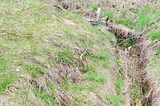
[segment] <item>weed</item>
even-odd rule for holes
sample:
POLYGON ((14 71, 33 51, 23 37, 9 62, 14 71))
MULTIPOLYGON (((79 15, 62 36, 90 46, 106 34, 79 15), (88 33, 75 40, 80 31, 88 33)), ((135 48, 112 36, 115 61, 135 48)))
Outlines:
POLYGON ((98 61, 105 61, 105 63, 107 59, 111 60, 115 60, 114 59, 107 50, 106 48, 105 50, 101 50, 97 53, 99 54, 97 55, 93 53, 89 53, 85 56, 95 62, 98 61))
POLYGON ((130 19, 124 18, 126 19, 121 19, 117 20, 117 23, 120 24, 124 25, 129 28, 133 29, 133 23, 130 19))
POLYGON ((141 93, 140 95, 141 92, 139 88, 135 86, 134 85, 131 89, 131 96, 134 100, 142 98, 141 97, 141 93))
POLYGON ((50 94, 48 94, 48 93, 44 91, 34 90, 35 96, 36 96, 42 100, 49 105, 53 105, 57 103, 57 102, 54 96, 56 94, 53 92, 50 94))
POLYGON ((109 61, 107 60, 103 62, 102 65, 104 68, 108 68, 109 66, 109 61))
POLYGON ((6 74, 2 76, 1 74, 0 78, 1 82, 0 83, 0 92, 4 91, 8 85, 12 83, 14 79, 14 76, 16 75, 9 73, 6 74))
POLYGON ((7 86, 15 80, 16 80, 16 74, 13 73, 12 65, 12 61, 10 57, 1 56, 0 59, 0 74, 1 72, 0 77, 0 81, 1 79, 0 84, 0 92, 5 90, 7 86), (7 71, 10 70, 9 72, 7 71))
POLYGON ((26 71, 33 77, 40 76, 44 75, 44 71, 43 73, 42 68, 40 65, 33 63, 31 64, 24 64, 23 67, 24 70, 28 70, 26 71))
POLYGON ((88 66, 85 71, 85 72, 90 73, 95 73, 97 69, 93 66, 88 66))
POLYGON ((106 99, 110 102, 111 105, 116 106, 124 105, 124 103, 122 99, 120 98, 122 97, 117 96, 113 96, 109 98, 106 99))
POLYGON ((91 3, 90 8, 93 8, 93 10, 98 10, 98 5, 92 4, 91 3))
POLYGON ((86 88, 91 92, 96 92, 98 88, 98 86, 96 85, 92 85, 89 87, 86 88))
POLYGON ((65 13, 61 13, 60 15, 65 15, 66 18, 72 20, 74 23, 81 24, 83 23, 83 18, 81 14, 77 14, 79 13, 73 15, 72 12, 71 13, 68 9, 65 13))
POLYGON ((125 18, 127 13, 127 11, 123 10, 122 12, 121 10, 122 18, 125 18))
POLYGON ((114 60, 114 59, 108 51, 107 49, 105 50, 100 50, 98 53, 99 56, 101 60, 106 60, 107 59, 114 60))
POLYGON ((115 84, 117 89, 118 94, 120 94, 120 93, 124 86, 124 80, 123 82, 124 79, 120 77, 118 78, 117 79, 115 84))
POLYGON ((70 65, 75 66, 76 62, 74 58, 74 52, 73 54, 72 50, 66 48, 62 48, 62 49, 56 51, 55 56, 56 54, 55 59, 55 61, 58 63, 63 62, 67 65, 70 65))
POLYGON ((134 39, 129 39, 126 43, 126 47, 128 47, 132 46, 136 44, 136 40, 133 38, 134 39))
POLYGON ((98 72, 98 71, 95 67, 91 66, 88 66, 85 72, 87 73, 87 75, 86 80, 91 81, 93 81, 104 84, 105 83, 107 82, 107 77, 102 73, 98 72))
POLYGON ((94 81, 99 83, 104 84, 107 82, 107 77, 100 73, 94 72, 96 73, 93 72, 89 74, 88 75, 86 78, 86 80, 90 81, 94 81))
POLYGON ((88 58, 93 61, 95 62, 100 59, 99 56, 96 55, 92 53, 87 53, 86 56, 86 58, 88 58))
POLYGON ((144 11, 139 12, 138 15, 138 22, 135 26, 135 29, 139 30, 146 27, 149 22, 150 22, 150 16, 147 15, 147 12, 151 9, 147 6, 144 6, 146 7, 142 10, 144 11))
POLYGON ((160 56, 160 47, 157 47, 157 52, 160 56))
POLYGON ((104 13, 103 17, 107 16, 109 19, 113 19, 114 17, 113 11, 109 10, 108 12, 104 13))
POLYGON ((151 32, 151 34, 149 35, 151 39, 151 40, 160 39, 160 32, 151 32))
POLYGON ((76 86, 74 86, 73 89, 74 92, 80 91, 80 92, 87 88, 86 86, 78 85, 76 86))
POLYGON ((65 85, 64 86, 65 90, 68 90, 66 91, 70 90, 71 83, 69 79, 68 78, 64 78, 65 85))
POLYGON ((144 87, 142 87, 142 93, 145 94, 148 92, 148 89, 144 87))

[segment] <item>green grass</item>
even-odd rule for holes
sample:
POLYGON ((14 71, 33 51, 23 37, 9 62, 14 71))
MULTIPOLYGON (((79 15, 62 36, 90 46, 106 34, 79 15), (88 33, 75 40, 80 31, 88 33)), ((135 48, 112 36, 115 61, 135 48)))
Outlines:
POLYGON ((58 102, 55 100, 54 94, 55 96, 54 89, 51 94, 47 94, 49 93, 42 91, 38 90, 40 91, 36 90, 35 90, 34 94, 35 92, 35 96, 36 96, 46 103, 48 105, 54 105, 58 102))
POLYGON ((151 31, 155 29, 156 29, 157 25, 157 23, 159 23, 158 19, 159 20, 158 16, 159 18, 160 14, 158 11, 160 11, 157 9, 159 8, 155 6, 154 8, 151 8, 147 5, 146 5, 143 10, 137 13, 138 21, 135 25, 135 26, 134 28, 138 30, 145 29, 152 27, 152 28, 149 33, 150 33, 149 36, 151 40, 159 39, 160 37, 159 32, 155 31, 151 31))
POLYGON ((98 5, 94 4, 92 4, 88 7, 93 8, 93 10, 98 10, 98 5))
MULTIPOLYGON (((158 6, 152 7, 151 9, 151 7, 147 5, 143 7, 140 8, 143 8, 138 11, 139 6, 138 8, 137 6, 137 11, 132 17, 128 18, 127 15, 131 15, 128 13, 131 13, 126 11, 128 10, 121 10, 120 12, 120 16, 117 18, 116 18, 114 13, 113 10, 111 10, 105 13, 103 13, 105 18, 105 16, 108 16, 111 20, 115 20, 116 22, 116 23, 124 25, 128 27, 129 28, 137 30, 150 29, 151 27, 151 30, 149 30, 149 35, 150 39, 155 40, 155 39, 159 39, 160 38, 159 35, 159 31, 157 30, 156 31, 153 29, 157 29, 157 25, 159 22, 160 13, 159 10, 158 6)), ((128 11, 130 11, 129 9, 128 11)))
POLYGON ((150 35, 149 35, 151 40, 160 39, 160 32, 151 32, 150 35))
POLYGON ((74 86, 73 91, 74 92, 78 92, 79 91, 80 92, 86 89, 87 87, 86 86, 78 85, 76 86, 74 86))
POLYGON ((121 12, 121 17, 124 18, 126 17, 127 11, 123 10, 119 12, 121 12))
MULTIPOLYGON (((89 94, 92 93, 100 100, 99 98, 103 97, 102 99, 107 103, 114 106, 125 105, 121 93, 124 87, 124 78, 121 76, 117 77, 112 75, 119 66, 117 65, 124 65, 117 58, 114 53, 114 48, 106 37, 107 36, 115 41, 113 34, 106 32, 102 34, 99 30, 102 26, 94 27, 85 23, 82 15, 78 13, 74 14, 68 10, 61 12, 56 11, 51 4, 45 2, 45 0, 25 0, 21 1, 13 0, 11 1, 1 1, 0 6, 0 23, 0 80, 1 78, 0 87, 0 94, 7 94, 7 90, 13 85, 17 83, 20 84, 20 88, 12 92, 17 95, 10 101, 16 101, 20 105, 54 105, 60 101, 56 101, 55 97, 61 90, 73 96, 73 104, 80 105, 96 105, 92 101, 88 99, 89 94), (63 77, 60 82, 60 86, 51 81, 49 82, 46 78, 50 71, 57 69, 59 64, 75 69, 78 67, 82 75, 82 79, 78 80, 74 83, 68 78, 63 77), (48 88, 48 92, 40 90, 29 84, 27 77, 28 78, 32 78, 38 80, 46 81, 44 85, 48 88), (112 84, 116 86, 117 94, 108 96, 105 91, 108 86, 107 84, 108 80, 112 84), (87 48, 87 52, 84 57, 83 61, 79 59, 81 55, 87 48), (116 81, 111 81, 113 76, 116 81), (36 100, 40 103, 38 104, 33 100, 36 100), (26 78, 21 77, 23 74, 26 78), (35 99, 31 100, 33 96, 35 99)), ((101 15, 106 16, 111 20, 115 20, 118 24, 122 24, 132 29, 141 30, 149 28, 151 26, 154 28, 159 27, 155 25, 159 21, 156 17, 160 16, 156 8, 151 8, 146 5, 142 11, 136 11, 134 22, 131 18, 127 18, 127 10, 120 11, 120 18, 116 20, 115 14, 113 10, 108 10, 101 15)), ((147 92, 145 88, 141 91, 135 86, 131 88, 131 95, 133 99, 137 99, 141 98, 141 92, 145 93, 147 92)), ((160 39, 159 31, 150 30, 149 37, 152 40, 160 39)), ((160 68, 158 59, 155 59, 151 66, 160 68)), ((94 11, 98 10, 98 5, 93 4, 88 6, 94 11)), ((128 41, 128 46, 132 45, 136 42, 128 41)), ((159 70, 154 75, 160 76, 159 70)), ((157 50, 160 54, 160 50, 157 46, 157 50)), ((122 70, 119 74, 123 74, 122 70)))
POLYGON ((104 73, 95 73, 94 72, 90 73, 87 77, 86 80, 91 81, 99 82, 100 83, 105 84, 107 81, 107 77, 102 74, 104 73))
MULTIPOLYGON (((40 90, 29 84, 27 77, 28 78, 39 79, 39 80, 44 78, 48 71, 53 70, 59 64, 63 63, 63 65, 71 66, 74 69, 78 67, 78 60, 81 54, 76 54, 74 48, 78 48, 82 51, 87 48, 89 48, 88 52, 84 58, 90 61, 85 73, 81 72, 85 78, 86 83, 93 83, 88 86, 81 84, 74 84, 68 79, 63 79, 64 83, 62 88, 68 92, 73 93, 80 93, 85 90, 88 92, 93 92, 99 95, 98 92, 100 91, 99 86, 105 84, 108 78, 102 71, 110 67, 106 61, 114 59, 110 53, 104 53, 110 50, 106 48, 108 44, 110 45, 109 41, 106 38, 106 36, 111 36, 111 34, 107 32, 103 34, 99 31, 99 27, 93 27, 85 22, 80 14, 72 14, 68 9, 65 13, 53 11, 53 6, 38 0, 27 0, 19 1, 13 0, 12 2, 8 1, 1 1, 0 6, 0 10, 5 14, 0 14, 1 18, 0 29, 0 77, 1 80, 0 85, 0 93, 7 93, 6 88, 8 89, 12 85, 16 83, 20 84, 20 89, 14 92, 16 95, 13 100, 19 104, 28 105, 26 104, 35 105, 39 105, 33 100, 31 100, 31 95, 43 104, 48 105, 53 105, 57 102, 54 97, 55 93, 50 93, 40 90), (66 23, 64 19, 71 21, 75 25, 71 25, 68 23, 66 23), (98 52, 91 52, 95 50, 95 45, 101 50, 98 52), (98 65, 102 63, 105 64, 105 67, 98 65)), ((46 87, 48 88, 49 92, 56 89, 56 85, 54 89, 54 84, 49 82, 45 82, 47 83, 46 87)), ((97 10, 98 6, 92 4, 91 8, 97 10)))
POLYGON ((109 98, 108 97, 108 102, 109 100, 110 104, 115 106, 124 105, 124 103, 122 99, 120 98, 122 97, 117 96, 113 96, 109 98))
POLYGON ((55 61, 59 63, 61 63, 63 61, 66 65, 70 65, 74 66, 76 64, 76 60, 75 60, 73 51, 69 49, 65 48, 63 48, 61 49, 56 51, 55 56, 55 61))
POLYGON ((142 98, 141 96, 141 92, 139 88, 135 86, 134 85, 131 89, 131 96, 134 100, 142 98))
POLYGON ((121 19, 117 20, 117 23, 120 24, 124 25, 129 28, 133 29, 133 25, 134 25, 132 21, 130 19, 124 18, 126 19, 121 19))
POLYGON ((9 84, 13 83, 13 81, 17 80, 15 73, 15 70, 13 65, 12 64, 13 61, 11 57, 9 57, 6 55, 1 55, 0 60, 0 81, 1 79, 0 84, 0 92, 5 91, 5 90, 9 84))
POLYGON ((34 77, 41 75, 41 76, 44 75, 43 68, 38 64, 35 63, 31 64, 24 64, 23 67, 24 70, 27 70, 28 74, 29 72, 31 76, 34 77))
POLYGON ((109 19, 114 19, 114 14, 112 10, 110 10, 106 12, 103 14, 103 17, 107 16, 109 19))
POLYGON ((147 6, 145 6, 143 10, 138 13, 138 22, 135 26, 135 29, 139 29, 137 30, 147 27, 147 25, 151 20, 150 16, 146 15, 148 14, 146 13, 150 11, 150 8, 147 6))
POLYGON ((154 72, 154 74, 157 78, 160 77, 160 64, 159 66, 160 62, 160 57, 159 59, 160 53, 160 46, 159 48, 158 46, 156 51, 158 51, 157 55, 151 60, 151 65, 150 65, 146 68, 149 70, 153 70, 154 72))
MULTIPOLYGON (((159 40, 160 38, 159 26, 158 26, 160 21, 159 17, 160 17, 159 7, 158 5, 156 6, 146 5, 144 6, 135 8, 137 7, 135 5, 134 9, 137 9, 135 13, 134 11, 134 14, 130 14, 130 11, 133 11, 128 8, 125 10, 120 10, 120 14, 119 17, 116 17, 115 12, 114 14, 113 10, 112 10, 108 12, 102 14, 106 14, 103 16, 108 16, 111 20, 115 20, 117 24, 121 24, 127 26, 127 27, 138 31, 147 30, 148 30, 148 39, 155 40, 159 40)), ((135 44, 135 41, 133 40, 129 40, 127 43, 127 47, 128 47, 135 44)), ((159 55, 159 49, 156 49, 158 53, 159 55)), ((120 40, 116 41, 118 42, 118 43, 122 41, 120 40)), ((158 46, 157 48, 159 48, 158 46)))
POLYGON ((118 79, 117 77, 116 84, 115 83, 117 90, 118 94, 120 94, 124 86, 124 80, 123 82, 124 79, 120 77, 118 79))
MULTIPOLYGON (((1 13, 1 18, 0 20, 2 21, 0 29, 2 29, 2 31, 0 31, 0 51, 1 49, 0 56, 0 80, 1 78, 0 85, 0 93, 6 92, 5 91, 5 90, 11 88, 9 87, 18 81, 22 80, 20 76, 18 75, 24 74, 28 74, 32 77, 43 76, 45 67, 35 62, 31 59, 32 56, 42 63, 44 62, 45 64, 45 61, 42 62, 42 57, 40 56, 44 56, 45 52, 43 50, 46 46, 46 44, 44 44, 44 38, 45 38, 44 34, 51 32, 49 28, 45 28, 51 21, 54 22, 54 18, 51 18, 53 14, 49 13, 50 8, 48 8, 52 6, 47 5, 42 2, 40 2, 33 0, 27 1, 29 0, 26 0, 22 1, 17 1, 20 3, 16 3, 15 1, 10 2, 6 1, 1 1, 0 6, 0 11, 3 11, 6 16, 5 18, 1 13), (47 10, 49 12, 45 15, 44 15, 47 10)), ((53 97, 53 96, 49 98, 48 97, 45 93, 37 92, 36 94, 42 99, 46 102, 49 103, 48 101, 54 98, 53 97)), ((22 92, 24 96, 25 95, 28 94, 22 92)), ((18 97, 14 99, 18 99, 18 97)), ((24 82, 25 84, 25 79, 24 82)))
POLYGON ((1 76, 1 82, 0 82, 0 92, 4 91, 5 89, 7 89, 7 87, 9 84, 13 83, 14 80, 14 74, 8 73, 3 75, 3 76, 1 76), (8 74, 8 75, 7 75, 8 74))

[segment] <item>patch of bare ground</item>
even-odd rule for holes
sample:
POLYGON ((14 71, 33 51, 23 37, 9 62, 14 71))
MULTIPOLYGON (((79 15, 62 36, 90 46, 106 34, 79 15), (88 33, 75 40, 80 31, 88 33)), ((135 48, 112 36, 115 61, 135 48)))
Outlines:
POLYGON ((6 95, 4 96, 0 96, 0 105, 8 105, 8 104, 10 100, 10 96, 6 95))

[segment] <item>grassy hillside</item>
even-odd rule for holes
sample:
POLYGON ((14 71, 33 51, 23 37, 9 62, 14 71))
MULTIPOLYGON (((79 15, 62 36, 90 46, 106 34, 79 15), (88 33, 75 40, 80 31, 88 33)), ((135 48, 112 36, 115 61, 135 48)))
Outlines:
POLYGON ((103 35, 99 30, 102 26, 93 27, 84 21, 81 15, 72 14, 71 11, 59 12, 50 4, 35 0, 24 0, 22 1, 1 1, 0 6, 0 19, 1 23, 0 28, 0 77, 0 104, 3 105, 98 105, 111 104, 118 105, 123 104, 123 100, 119 94, 123 85, 123 82, 121 78, 115 78, 118 76, 118 64, 121 64, 114 55, 115 54, 115 50, 109 41, 106 37, 107 36, 114 40, 114 36, 110 33, 106 31, 103 35))
MULTIPOLYGON (((80 11, 74 10, 74 6, 64 10, 60 11, 52 5, 55 5, 54 1, 40 0, 0 0, 0 75, 0 105, 21 105, 19 106, 42 105, 46 106, 49 105, 74 106, 93 106, 97 105, 121 106, 125 105, 125 100, 123 96, 125 80, 122 69, 123 65, 116 54, 117 52, 114 46, 109 40, 116 42, 115 36, 100 25, 94 27, 85 22, 84 17, 86 17, 87 12, 85 10, 91 10, 93 14, 98 7, 98 4, 88 5, 84 3, 84 9, 80 11)), ((133 15, 136 17, 129 18, 130 14, 127 10, 119 10, 120 17, 116 16, 117 13, 113 3, 112 8, 108 7, 103 9, 101 16, 102 18, 107 17, 113 22, 122 24, 132 29, 142 30, 145 29, 149 30, 152 27, 148 35, 149 39, 155 40, 160 38, 159 31, 159 16, 160 16, 158 7, 152 8, 154 6, 146 6, 133 15), (137 17, 134 21, 131 19, 137 17)), ((158 80, 160 75, 159 70, 159 58, 160 50, 158 46, 155 52, 158 52, 154 59, 151 61, 151 65, 147 67, 153 69, 158 80)), ((136 87, 133 90, 132 97, 136 99, 139 98, 139 92, 136 87)), ((90 16, 95 17, 92 13, 90 16)), ((83 2, 75 2, 80 4, 83 2)))

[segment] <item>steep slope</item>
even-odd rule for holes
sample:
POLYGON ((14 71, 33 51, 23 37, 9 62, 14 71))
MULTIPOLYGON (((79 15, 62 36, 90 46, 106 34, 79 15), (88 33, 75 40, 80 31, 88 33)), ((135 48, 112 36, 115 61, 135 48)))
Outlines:
MULTIPOLYGON (((117 38, 117 43, 121 46, 123 50, 118 50, 120 55, 119 56, 123 65, 122 65, 125 78, 129 80, 125 82, 129 85, 126 92, 126 106, 133 105, 149 105, 158 106, 160 97, 159 96, 159 86, 157 78, 154 73, 152 69, 153 68, 149 63, 153 56, 159 61, 159 53, 155 54, 155 52, 159 52, 159 44, 160 44, 158 39, 160 38, 159 29, 159 20, 160 14, 159 1, 152 1, 138 0, 132 1, 116 0, 114 1, 110 0, 106 1, 96 0, 98 1, 91 0, 75 2, 75 0, 69 1, 71 0, 64 0, 61 4, 64 9, 68 9, 74 12, 82 13, 86 17, 96 19, 96 11, 100 6, 102 9, 102 14, 101 16, 103 21, 107 21, 107 26, 108 24, 107 30, 111 31, 117 38), (117 25, 114 23, 122 24, 124 25, 117 25), (146 66, 149 67, 150 65, 150 69, 146 68, 146 66), (89 10, 85 8, 91 8, 89 10), (78 6, 80 8, 75 8, 78 6), (134 31, 134 29, 138 31, 134 31), (157 50, 155 51, 155 47, 157 50)), ((156 67, 155 69, 157 74, 159 68, 155 65, 156 67)), ((95 25, 96 21, 88 21, 95 25)), ((152 64, 156 64, 153 61, 152 64)))
POLYGON ((158 43, 160 37, 159 32, 159 1, 151 1, 137 0, 133 1, 117 0, 114 1, 110 0, 105 1, 97 0, 87 0, 83 1, 67 0, 25 0, 21 1, 13 0, 0 1, 0 52, 0 105, 49 105, 72 106, 93 106, 97 105, 102 106, 108 105, 112 106, 149 105, 158 106, 159 101, 159 85, 158 81, 159 77, 159 58, 160 51, 158 43), (102 8, 101 20, 105 21, 113 27, 104 27, 100 25, 94 27, 87 23, 85 19, 87 18, 95 20, 96 16, 96 11, 99 6, 102 8), (144 32, 130 39, 123 35, 129 35, 128 31, 134 32, 144 32), (123 25, 115 25, 119 23, 123 25))
POLYGON ((93 27, 84 21, 81 15, 73 15, 70 11, 60 12, 56 11, 52 4, 34 0, 26 0, 20 1, 15 0, 11 1, 1 1, 0 6, 0 19, 1 23, 0 28, 0 76, 1 79, 0 84, 0 105, 59 105, 63 106, 74 105, 81 105, 79 106, 90 105, 123 105, 123 99, 120 94, 123 84, 123 77, 119 74, 120 68, 119 66, 120 62, 116 56, 114 47, 107 38, 108 37, 114 41, 114 35, 106 31, 102 33, 98 30, 103 28, 101 26, 93 27))

